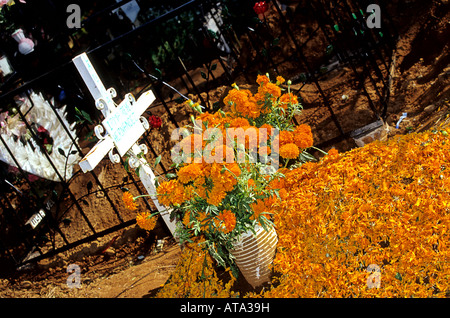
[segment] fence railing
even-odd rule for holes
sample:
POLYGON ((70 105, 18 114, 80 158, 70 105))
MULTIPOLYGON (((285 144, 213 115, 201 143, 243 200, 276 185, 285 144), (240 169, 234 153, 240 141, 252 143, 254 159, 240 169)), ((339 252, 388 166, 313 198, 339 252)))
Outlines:
MULTIPOLYGON (((220 101, 210 101, 209 92, 222 85, 229 86, 236 81, 253 83, 257 74, 266 72, 291 78, 297 94, 302 97, 305 110, 313 107, 323 110, 321 121, 333 124, 326 126, 332 133, 319 140, 318 147, 327 147, 349 137, 352 131, 386 115, 389 95, 389 72, 395 40, 395 31, 381 2, 382 28, 371 29, 367 25, 367 1, 338 0, 332 1, 307 1, 295 10, 285 10, 275 1, 271 2, 272 9, 259 19, 252 9, 254 2, 231 1, 191 0, 183 3, 107 41, 86 51, 107 87, 115 87, 120 97, 131 91, 137 96, 151 88, 157 99, 146 112, 163 118, 165 127, 144 133, 141 143, 148 145, 148 162, 163 154, 155 170, 162 175, 172 172, 168 144, 155 144, 155 135, 169 137, 170 130, 180 126, 190 115, 183 110, 183 96, 193 94, 210 111, 220 108, 220 101), (330 97, 329 79, 334 70, 342 70, 345 77, 355 82, 354 88, 366 98, 368 111, 372 114, 366 123, 359 123, 351 127, 342 125, 342 116, 352 116, 351 112, 342 114, 340 101, 330 97), (301 17, 308 17, 309 25, 302 24, 301 17), (164 83, 170 83, 178 92, 169 89, 164 83), (306 98, 307 93, 314 96, 313 100, 306 98)), ((69 61, 0 95, 1 114, 8 112, 8 120, 0 118, 6 124, 16 123, 14 134, 2 125, 0 139, 1 156, 9 160, 1 165, 0 234, 1 266, 15 267, 63 252, 134 224, 134 215, 122 207, 120 199, 123 187, 130 188, 142 195, 146 192, 136 175, 123 168, 115 169, 106 160, 92 171, 82 175, 75 160, 84 156, 95 142, 92 135, 93 125, 101 120, 93 101, 73 64, 69 61), (30 170, 31 153, 39 152, 40 162, 51 177, 46 175, 36 179, 39 169, 30 170), (60 124, 59 139, 52 135, 55 122, 60 124), (34 112, 48 114, 46 118, 33 117, 34 112), (24 100, 29 106, 18 106, 17 100, 24 100), (10 145, 20 145, 22 152, 10 145), (40 99, 33 93, 40 93, 44 98, 40 99)), ((145 210, 155 211, 151 202, 144 199, 145 210)), ((308 121, 308 116, 294 120, 308 121)), ((111 13, 106 10, 98 15, 111 13)))

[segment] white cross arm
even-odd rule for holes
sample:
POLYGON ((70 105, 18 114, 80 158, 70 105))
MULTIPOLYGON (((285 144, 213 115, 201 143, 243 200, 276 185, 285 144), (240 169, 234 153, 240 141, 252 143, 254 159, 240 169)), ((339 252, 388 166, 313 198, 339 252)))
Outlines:
POLYGON ((152 90, 148 90, 140 96, 133 106, 135 108, 135 112, 139 114, 143 114, 147 109, 154 101, 156 98, 152 90))
POLYGON ((80 168, 82 169, 83 173, 93 170, 98 164, 114 147, 114 143, 111 137, 108 134, 104 139, 100 140, 84 157, 79 163, 80 168))

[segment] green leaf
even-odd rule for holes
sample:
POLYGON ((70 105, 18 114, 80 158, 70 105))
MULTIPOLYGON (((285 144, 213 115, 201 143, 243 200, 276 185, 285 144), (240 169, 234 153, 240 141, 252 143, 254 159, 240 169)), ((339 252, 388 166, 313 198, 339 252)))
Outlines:
POLYGON ((98 138, 95 135, 94 130, 93 130, 89 132, 85 135, 85 140, 89 142, 92 141, 96 140, 98 138))
POLYGON ((139 177, 140 170, 141 166, 140 166, 136 168, 135 171, 137 176, 139 177))
POLYGON ((212 30, 208 29, 208 31, 211 37, 215 39, 218 39, 218 36, 216 32, 212 30))
POLYGON ((237 266, 234 263, 230 266, 232 274, 235 278, 237 278, 239 277, 239 270, 237 266))
POLYGON ((124 167, 128 173, 129 171, 130 173, 129 169, 129 164, 128 160, 129 162, 129 157, 125 159, 124 163, 124 167))
POLYGON ((91 124, 93 124, 93 122, 89 114, 86 112, 82 110, 81 109, 81 114, 83 118, 89 122, 91 124))
POLYGON ((311 161, 315 161, 316 159, 316 158, 307 152, 305 151, 304 151, 300 154, 299 158, 300 156, 300 161, 304 163, 304 162, 311 161))
POLYGON ((191 113, 190 118, 191 122, 193 123, 194 127, 196 127, 196 123, 195 118, 191 113))
POLYGON ((160 154, 155 160, 154 167, 155 167, 161 162, 161 158, 162 158, 160 154))
POLYGON ((63 156, 66 157, 66 155, 63 149, 62 148, 58 148, 58 152, 63 156))
POLYGON ((173 173, 168 173, 167 175, 166 173, 166 178, 169 179, 173 179, 177 177, 177 175, 173 173))
POLYGON ((326 55, 330 55, 332 54, 334 49, 333 44, 332 46, 331 44, 327 46, 326 51, 326 55))

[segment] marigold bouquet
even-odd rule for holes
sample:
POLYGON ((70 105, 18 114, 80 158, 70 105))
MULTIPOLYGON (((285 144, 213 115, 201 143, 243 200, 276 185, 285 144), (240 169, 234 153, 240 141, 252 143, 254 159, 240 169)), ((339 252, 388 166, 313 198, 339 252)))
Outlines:
POLYGON ((200 238, 200 244, 205 247, 219 264, 225 267, 230 266, 234 273, 237 273, 230 250, 242 234, 249 231, 255 233, 255 229, 260 226, 267 230, 274 226, 271 216, 275 213, 274 204, 281 197, 278 193, 280 178, 287 167, 314 159, 306 150, 314 145, 310 127, 306 125, 294 126, 292 122, 293 115, 300 114, 302 108, 296 96, 291 93, 289 80, 285 89, 280 86, 286 81, 279 76, 274 84, 267 75, 258 75, 257 80, 258 88, 254 95, 249 89, 240 89, 235 83, 224 100, 225 108, 215 113, 202 112, 200 105, 188 100, 189 105, 200 113, 195 119, 192 115, 192 124, 173 133, 172 138, 179 141, 172 149, 172 159, 177 169, 177 174, 175 178, 161 182, 156 189, 160 203, 173 209, 172 216, 178 220, 177 235, 181 242, 192 242, 193 238, 200 238))

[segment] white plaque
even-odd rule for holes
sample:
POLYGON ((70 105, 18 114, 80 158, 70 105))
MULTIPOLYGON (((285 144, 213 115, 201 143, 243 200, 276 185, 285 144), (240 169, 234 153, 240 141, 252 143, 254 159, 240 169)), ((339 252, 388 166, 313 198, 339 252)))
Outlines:
POLYGON ((112 139, 120 156, 123 156, 141 136, 145 133, 145 129, 139 118, 141 114, 136 114, 133 106, 127 102, 123 102, 116 108, 113 111, 102 123, 104 127, 112 139))

